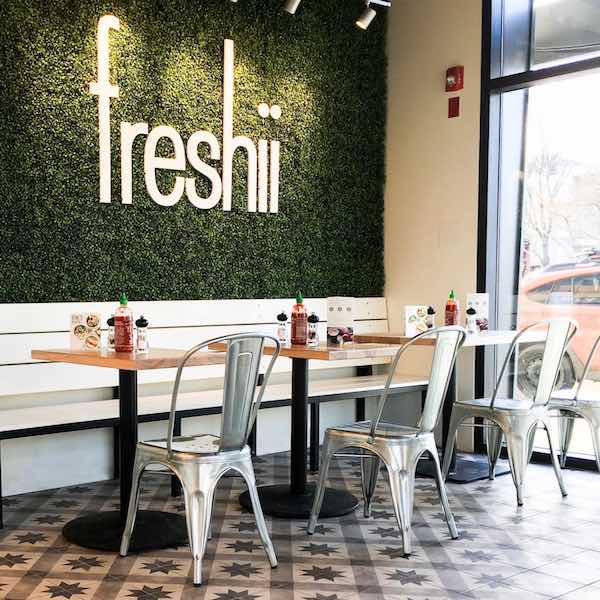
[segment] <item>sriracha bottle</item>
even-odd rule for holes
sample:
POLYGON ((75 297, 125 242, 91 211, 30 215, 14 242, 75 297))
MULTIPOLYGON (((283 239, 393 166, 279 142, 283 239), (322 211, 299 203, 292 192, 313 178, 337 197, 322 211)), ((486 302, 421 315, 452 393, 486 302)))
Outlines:
POLYGON ((114 340, 116 352, 133 352, 134 347, 133 342, 133 314, 131 310, 128 306, 128 300, 125 294, 121 292, 119 307, 116 309, 114 317, 114 340))
POLYGON ((449 295, 445 308, 445 326, 454 326, 459 325, 460 315, 459 304, 456 298, 454 290, 452 290, 449 295))
POLYGON ((298 293, 296 299, 296 304, 293 306, 291 316, 291 345, 306 345, 308 337, 308 328, 307 313, 303 303, 303 297, 301 293, 298 293))

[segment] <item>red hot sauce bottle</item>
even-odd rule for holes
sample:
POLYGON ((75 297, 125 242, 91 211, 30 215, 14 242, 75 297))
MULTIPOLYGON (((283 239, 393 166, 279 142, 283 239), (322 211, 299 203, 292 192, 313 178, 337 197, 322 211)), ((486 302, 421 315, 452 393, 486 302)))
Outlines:
POLYGON ((454 326, 459 325, 460 317, 460 310, 458 301, 456 298, 454 290, 452 290, 449 295, 445 308, 445 326, 454 326))
POLYGON ((303 297, 301 293, 298 293, 296 300, 296 304, 293 306, 291 316, 291 345, 306 345, 308 340, 308 325, 306 309, 303 304, 303 297))
POLYGON ((131 310, 128 306, 128 301, 126 296, 123 292, 120 297, 120 304, 115 313, 114 317, 115 339, 115 352, 133 352, 134 347, 133 342, 133 314, 131 310))

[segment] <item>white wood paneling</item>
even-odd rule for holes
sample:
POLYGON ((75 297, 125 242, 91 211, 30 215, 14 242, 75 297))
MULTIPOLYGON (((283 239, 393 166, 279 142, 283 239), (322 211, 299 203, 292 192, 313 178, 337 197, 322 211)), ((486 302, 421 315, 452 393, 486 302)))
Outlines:
MULTIPOLYGON (((154 327, 173 327, 275 323, 277 314, 284 308, 288 312, 295 301, 291 299, 253 299, 247 300, 171 301, 129 302, 135 314, 145 314, 154 327)), ((116 303, 91 303, 10 304, 0 304, 0 334, 63 331, 68 331, 70 314, 81 312, 100 312, 104 319, 115 310, 116 303)), ((387 320, 386 302, 384 298, 358 298, 355 303, 355 320, 387 320)), ((326 299, 306 299, 305 303, 309 310, 325 317, 326 299)))

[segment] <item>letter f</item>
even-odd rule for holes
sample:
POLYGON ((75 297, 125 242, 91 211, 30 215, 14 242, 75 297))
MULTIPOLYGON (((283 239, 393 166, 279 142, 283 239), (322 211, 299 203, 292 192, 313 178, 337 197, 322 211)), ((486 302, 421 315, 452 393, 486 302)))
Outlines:
POLYGON ((111 85, 109 67, 109 29, 120 30, 120 24, 119 19, 112 15, 104 15, 98 20, 97 35, 97 71, 98 81, 90 83, 90 93, 99 97, 98 103, 99 117, 99 146, 100 168, 100 203, 111 203, 111 155, 110 132, 110 98, 119 96, 119 88, 115 85, 111 85))

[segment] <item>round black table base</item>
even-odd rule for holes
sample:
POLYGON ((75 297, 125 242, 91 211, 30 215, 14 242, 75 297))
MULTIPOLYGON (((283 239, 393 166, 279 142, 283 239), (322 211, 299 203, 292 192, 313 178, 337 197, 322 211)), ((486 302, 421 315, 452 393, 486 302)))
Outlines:
MULTIPOLYGON (((315 490, 315 485, 307 485, 305 494, 291 494, 289 484, 278 485, 260 486, 258 490, 263 513, 271 516, 290 519, 308 519, 311 512, 315 490)), ((356 497, 345 491, 330 488, 326 488, 320 518, 343 516, 352 512, 358 507, 358 501, 356 497)), ((253 510, 248 492, 244 492, 239 499, 242 506, 248 509, 253 510)))
MULTIPOLYGON (((138 511, 130 547, 130 552, 137 552, 182 546, 187 544, 187 533, 185 517, 176 514, 157 511, 138 511)), ((67 523, 63 529, 63 536, 70 542, 79 546, 92 549, 118 552, 120 547, 123 528, 120 512, 116 511, 106 511, 92 514, 77 518, 67 523)))

